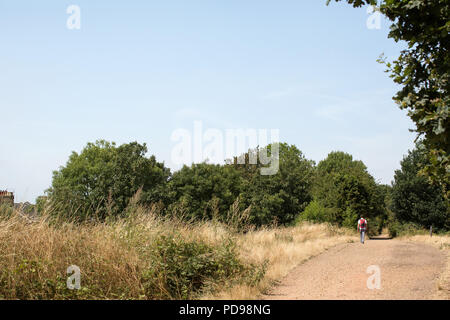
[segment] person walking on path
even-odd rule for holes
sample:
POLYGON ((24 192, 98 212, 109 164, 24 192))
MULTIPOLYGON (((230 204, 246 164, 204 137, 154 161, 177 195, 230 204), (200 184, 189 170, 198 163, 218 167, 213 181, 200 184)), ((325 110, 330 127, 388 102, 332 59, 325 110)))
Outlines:
POLYGON ((360 239, 362 244, 364 244, 365 234, 365 233, 367 229, 367 220, 364 219, 362 215, 361 217, 358 221, 357 229, 360 233, 360 239))

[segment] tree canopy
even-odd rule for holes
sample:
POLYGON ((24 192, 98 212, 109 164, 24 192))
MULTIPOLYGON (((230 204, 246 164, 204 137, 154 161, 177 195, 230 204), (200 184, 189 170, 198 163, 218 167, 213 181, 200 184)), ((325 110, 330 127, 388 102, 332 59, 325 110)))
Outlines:
POLYGON ((143 198, 149 201, 157 201, 164 185, 170 174, 169 169, 165 168, 163 164, 157 162, 154 156, 146 158, 147 147, 136 142, 121 145, 117 147, 115 143, 100 140, 94 143, 88 143, 80 154, 73 152, 65 166, 53 173, 52 187, 47 190, 48 197, 52 204, 58 211, 77 219, 95 215, 100 218, 104 218, 108 214, 121 214, 128 204, 129 199, 141 188, 143 192, 143 198))
POLYGON ((366 167, 362 161, 353 160, 352 155, 339 151, 329 153, 326 159, 320 161, 316 169, 314 184, 312 191, 314 201, 302 214, 303 218, 309 220, 334 222, 344 226, 355 227, 359 215, 372 219, 385 217, 386 213, 384 209, 384 195, 383 188, 379 187, 372 176, 368 172, 366 167))
POLYGON ((242 185, 242 179, 238 172, 233 168, 214 164, 200 163, 186 166, 174 173, 168 184, 168 201, 166 204, 170 207, 181 206, 185 212, 187 218, 202 219, 209 219, 214 218, 225 219, 230 206, 234 203, 241 193, 242 185))
MULTIPOLYGON (((285 143, 279 144, 279 157, 278 161, 279 169, 277 173, 273 175, 261 175, 258 169, 261 165, 254 166, 247 164, 237 164, 235 160, 233 165, 245 178, 243 187, 242 202, 244 206, 251 207, 251 212, 252 222, 258 225, 274 223, 287 224, 294 221, 297 215, 304 210, 304 209, 311 200, 311 187, 313 179, 313 174, 314 162, 305 158, 303 154, 296 146, 285 143)), ((271 154, 271 146, 269 146, 267 151, 263 151, 271 154)), ((249 153, 246 153, 245 159, 249 159, 249 153)), ((253 150, 252 152, 261 152, 253 150)))
MULTIPOLYGON (((400 56, 392 62, 388 62, 384 59, 379 60, 386 64, 391 77, 401 88, 394 97, 400 108, 408 110, 408 114, 415 124, 418 136, 423 136, 423 143, 426 149, 427 163, 421 171, 427 175, 432 182, 441 186, 445 197, 450 198, 450 147, 449 132, 450 128, 449 115, 450 95, 449 97, 450 79, 450 2, 446 0, 382 0, 378 8, 392 23, 390 28, 389 37, 397 41, 406 41, 407 49, 401 51, 400 56)), ((366 4, 377 5, 377 0, 344 0, 355 7, 359 7, 366 4)), ((334 0, 338 2, 343 0, 334 0)))
POLYGON ((423 176, 419 175, 419 171, 425 166, 428 160, 420 144, 417 148, 409 152, 404 158, 401 163, 401 169, 395 172, 394 180, 391 197, 391 208, 396 219, 400 222, 410 222, 427 228, 431 226, 442 230, 446 230, 450 229, 450 208, 437 186, 431 184, 423 176))
MULTIPOLYGON (((230 207, 238 200, 240 211, 249 210, 249 222, 255 225, 261 225, 273 223, 286 224, 292 222, 295 218, 306 206, 311 199, 310 190, 313 173, 313 162, 306 159, 298 148, 284 144, 279 144, 279 158, 274 160, 279 162, 279 171, 273 175, 262 175, 260 170, 263 165, 259 162, 253 165, 248 161, 253 155, 258 154, 262 150, 250 150, 244 154, 229 161, 223 166, 204 163, 185 166, 180 170, 174 173, 169 183, 169 206, 175 206, 182 205, 188 216, 201 219, 211 218, 215 215, 223 220, 227 220, 230 207), (244 159, 243 163, 238 162, 238 158, 244 159)), ((270 154, 271 146, 267 146, 262 151, 270 154)))
POLYGON ((308 160, 296 146, 283 143, 250 150, 246 153, 228 161, 224 165, 201 163, 185 166, 172 174, 162 163, 157 162, 154 156, 146 157, 147 147, 136 142, 120 145, 102 140, 89 144, 79 153, 73 152, 65 166, 54 172, 51 188, 47 190, 47 197, 39 198, 39 208, 49 201, 58 214, 81 220, 93 217, 103 219, 110 215, 116 216, 125 213, 131 198, 141 189, 139 200, 142 204, 160 203, 161 214, 180 213, 186 219, 215 219, 227 223, 236 218, 235 224, 239 224, 245 212, 245 220, 256 227, 271 224, 287 225, 294 222, 302 212, 303 219, 336 223, 353 228, 360 213, 367 217, 384 219, 384 199, 388 190, 377 184, 362 162, 353 160, 352 156, 343 152, 333 152, 316 166, 313 160, 308 160), (269 166, 259 161, 253 161, 263 154, 272 161, 270 166, 277 169, 270 175, 264 175, 261 168, 269 166))

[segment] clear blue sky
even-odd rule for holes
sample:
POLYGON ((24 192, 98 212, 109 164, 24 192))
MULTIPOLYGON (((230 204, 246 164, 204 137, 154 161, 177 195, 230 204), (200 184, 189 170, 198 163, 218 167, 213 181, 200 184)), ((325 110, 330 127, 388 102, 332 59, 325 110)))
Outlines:
POLYGON ((281 140, 298 146, 308 158, 319 162, 332 150, 342 150, 365 162, 370 172, 379 182, 390 183, 402 157, 413 146, 414 134, 407 130, 414 127, 404 111, 399 110, 391 98, 397 89, 376 59, 383 52, 390 58, 396 58, 403 45, 387 38, 388 24, 382 19, 380 31, 366 28, 367 8, 355 9, 343 3, 332 3, 327 7, 324 0, 253 0, 81 1, 0 1, 0 187, 15 191, 17 201, 32 201, 51 185, 52 171, 65 164, 72 150, 80 151, 87 142, 102 139, 123 143, 133 141, 146 142, 151 153, 171 167, 172 133, 177 127, 192 130, 194 120, 202 120, 205 127, 222 128, 279 128, 281 140), (81 30, 66 29, 67 7, 73 3, 81 8, 81 30))

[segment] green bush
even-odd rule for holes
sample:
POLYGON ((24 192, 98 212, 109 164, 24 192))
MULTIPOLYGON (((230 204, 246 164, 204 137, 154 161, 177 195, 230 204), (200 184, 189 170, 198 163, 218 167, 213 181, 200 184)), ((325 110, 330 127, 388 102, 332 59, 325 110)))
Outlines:
POLYGON ((383 217, 379 216, 375 217, 375 218, 368 220, 368 232, 367 232, 369 236, 376 236, 381 234, 384 225, 384 221, 383 217))
POLYGON ((428 162, 420 144, 418 144, 416 148, 408 153, 401 162, 401 169, 395 172, 392 194, 391 209, 395 216, 395 219, 402 223, 410 223, 414 225, 422 226, 422 228, 429 229, 430 226, 444 230, 450 230, 450 208, 448 200, 445 199, 440 191, 439 186, 432 185, 425 177, 420 175, 420 171, 428 162))
POLYGON ((321 205, 317 200, 313 200, 297 218, 297 222, 304 221, 309 221, 319 223, 328 222, 334 220, 334 209, 325 207, 321 205))
POLYGON ((6 219, 10 218, 13 214, 14 210, 9 204, 0 203, 0 219, 6 219))
POLYGON ((205 243, 197 241, 187 241, 180 237, 174 236, 162 236, 156 240, 149 269, 145 271, 142 278, 145 294, 148 298, 157 299, 190 299, 207 287, 213 284, 217 285, 231 279, 257 282, 264 276, 265 266, 259 267, 252 265, 244 265, 238 257, 235 244, 231 239, 226 239, 220 247, 213 247, 205 243))
POLYGON ((352 208, 348 207, 347 207, 343 215, 343 219, 342 226, 353 229, 357 226, 358 219, 359 219, 358 215, 352 208))
POLYGON ((11 299, 30 300, 35 299, 39 300, 46 299, 87 299, 93 296, 97 296, 101 295, 101 290, 90 290, 86 287, 83 287, 79 290, 71 290, 66 287, 67 276, 63 272, 54 274, 49 277, 42 278, 42 275, 46 273, 46 269, 52 265, 50 261, 29 260, 24 258, 18 261, 16 267, 12 270, 2 270, 0 273, 0 288, 10 288, 5 294, 5 290, 0 290, 0 299, 11 299), (11 289, 11 281, 13 283, 12 290, 11 289))
POLYGON ((418 224, 409 222, 410 223, 403 223, 396 220, 392 221, 388 224, 389 235, 392 237, 417 235, 422 234, 428 234, 430 229, 426 229, 419 225, 418 224))

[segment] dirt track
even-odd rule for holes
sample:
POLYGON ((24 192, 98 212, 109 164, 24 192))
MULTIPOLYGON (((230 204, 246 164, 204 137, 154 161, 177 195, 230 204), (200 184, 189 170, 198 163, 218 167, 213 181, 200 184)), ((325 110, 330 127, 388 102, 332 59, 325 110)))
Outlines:
POLYGON ((326 299, 331 300, 340 299, 434 299, 437 289, 436 281, 445 266, 445 258, 442 252, 436 248, 425 244, 404 242, 396 240, 367 240, 363 245, 358 242, 339 245, 297 267, 263 299, 280 300, 326 299), (379 265, 381 278, 381 289, 368 289, 367 280, 373 273, 366 273, 367 268, 372 265, 379 265))

